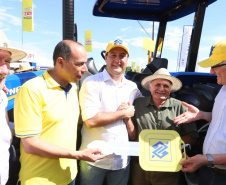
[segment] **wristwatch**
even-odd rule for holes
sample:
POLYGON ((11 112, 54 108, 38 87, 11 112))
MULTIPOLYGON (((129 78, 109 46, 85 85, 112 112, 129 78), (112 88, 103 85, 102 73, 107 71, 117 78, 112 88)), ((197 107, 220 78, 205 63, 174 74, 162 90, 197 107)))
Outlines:
POLYGON ((210 154, 206 154, 208 161, 208 165, 207 166, 212 168, 213 166, 214 168, 213 156, 210 154))

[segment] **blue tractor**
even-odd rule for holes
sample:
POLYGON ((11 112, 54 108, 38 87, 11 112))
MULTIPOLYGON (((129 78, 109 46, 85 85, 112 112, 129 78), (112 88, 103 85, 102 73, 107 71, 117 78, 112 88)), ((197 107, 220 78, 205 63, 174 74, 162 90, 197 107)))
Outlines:
MULTIPOLYGON (((194 72, 197 58, 200 40, 206 7, 217 1, 218 0, 160 0, 156 1, 152 0, 97 0, 93 9, 93 15, 112 18, 142 20, 159 22, 158 34, 157 35, 155 51, 153 57, 153 61, 146 66, 145 70, 141 73, 126 73, 127 77, 134 81, 143 94, 145 96, 149 96, 149 92, 142 88, 141 83, 142 79, 149 75, 153 74, 159 68, 168 68, 168 63, 167 59, 161 57, 162 50, 164 47, 164 39, 167 26, 167 22, 176 20, 192 13, 195 13, 195 20, 191 38, 189 50, 185 72, 172 72, 171 74, 181 80, 183 85, 182 89, 176 93, 172 93, 171 96, 178 99, 194 105, 204 111, 211 111, 213 106, 214 99, 221 87, 217 83, 217 79, 215 75, 211 75, 207 73, 202 73, 194 72)), ((26 81, 40 75, 45 71, 38 71, 36 72, 31 72, 9 75, 6 80, 6 85, 10 91, 8 95, 9 104, 8 107, 9 119, 13 122, 13 116, 14 98, 20 86, 26 81)), ((68 39, 77 40, 76 26, 74 23, 74 0, 63 0, 63 39, 68 39)), ((197 125, 200 135, 197 145, 190 150, 190 156, 202 152, 202 144, 209 124, 202 120, 197 125)), ((103 70, 105 66, 104 66, 98 71, 95 65, 93 58, 89 58, 87 63, 88 71, 77 84, 79 89, 81 88, 82 82, 87 76, 95 74, 103 70)), ((18 170, 11 169, 10 174, 10 178, 8 184, 15 185, 18 175, 18 170)), ((19 153, 18 143, 13 142, 17 146, 13 150, 14 153, 19 153)), ((187 185, 188 183, 185 179, 180 185, 187 185)), ((18 157, 11 160, 18 164, 18 157)), ((80 143, 80 138, 78 137, 78 148, 80 143)), ((100 53, 104 58, 104 51, 100 53)))

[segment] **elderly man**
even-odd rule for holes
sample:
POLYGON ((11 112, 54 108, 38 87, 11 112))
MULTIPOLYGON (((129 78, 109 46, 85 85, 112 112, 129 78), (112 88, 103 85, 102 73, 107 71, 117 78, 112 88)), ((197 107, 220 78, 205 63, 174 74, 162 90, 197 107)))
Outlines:
MULTIPOLYGON (((180 80, 170 75, 166 68, 161 68, 153 74, 143 79, 141 83, 143 87, 151 92, 151 96, 139 98, 134 101, 135 114, 132 120, 138 133, 145 129, 160 130, 174 130, 178 132, 182 138, 184 142, 192 145, 195 143, 198 136, 195 123, 191 124, 188 126, 176 127, 173 121, 175 117, 179 115, 187 110, 181 103, 180 101, 170 97, 170 93, 177 91, 183 86, 180 80)), ((145 171, 141 168, 139 164, 138 157, 134 157, 132 162, 131 169, 132 185, 177 185, 179 181, 180 173, 178 172, 163 172, 145 171)))
POLYGON ((83 160, 94 161, 107 156, 100 154, 100 150, 96 149, 89 149, 81 151, 76 151, 77 125, 79 114, 79 108, 76 84, 87 70, 86 64, 87 60, 87 55, 85 49, 81 44, 71 40, 63 40, 56 45, 53 55, 54 67, 53 69, 46 70, 44 74, 38 77, 32 79, 23 84, 19 90, 15 100, 14 115, 16 136, 21 138, 21 157, 20 155, 21 169, 19 175, 19 184, 23 185, 38 184, 48 184, 75 185, 75 180, 77 173, 77 160, 83 160))
POLYGON ((5 87, 5 81, 6 77, 9 73, 10 69, 10 62, 14 62, 19 60, 25 57, 26 53, 22 51, 10 48, 8 48, 0 47, 0 147, 0 183, 1 185, 5 185, 8 179, 9 167, 9 149, 12 137, 9 126, 8 125, 8 121, 7 108, 8 100, 4 91, 3 90, 5 87))
POLYGON ((196 155, 180 163, 183 165, 182 171, 187 172, 191 172, 195 171, 200 168, 199 173, 199 185, 222 185, 226 184, 226 39, 212 46, 211 49, 209 58, 205 60, 198 63, 201 67, 211 67, 210 72, 212 74, 217 74, 217 82, 219 85, 223 85, 221 89, 216 97, 212 112, 204 112, 191 105, 184 103, 182 104, 188 107, 188 112, 185 113, 175 118, 174 122, 178 124, 187 123, 196 120, 202 119, 207 120, 210 124, 204 141, 203 148, 203 155, 196 155))
MULTIPOLYGON (((85 123, 82 129, 82 143, 80 149, 85 149, 93 140, 112 141, 127 141, 134 138, 136 135, 133 124, 129 120, 134 114, 134 107, 131 105, 136 98, 142 96, 135 83, 126 79, 123 74, 128 63, 129 51, 127 43, 121 40, 116 40, 108 43, 106 50, 105 60, 106 62, 106 69, 102 72, 87 78, 83 83, 80 93, 80 103, 82 111, 82 118, 85 123)), ((81 161, 81 185, 85 185, 89 184, 96 185, 102 185, 105 177, 108 185, 126 185, 128 180, 130 167, 129 162, 129 157, 125 155, 121 156, 113 154, 105 158, 97 161, 93 163, 81 161)))

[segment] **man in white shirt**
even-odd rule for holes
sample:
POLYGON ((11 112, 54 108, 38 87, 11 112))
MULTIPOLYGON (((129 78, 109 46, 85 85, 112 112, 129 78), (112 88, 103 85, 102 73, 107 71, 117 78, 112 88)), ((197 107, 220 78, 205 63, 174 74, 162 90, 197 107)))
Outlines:
POLYGON ((7 109, 8 101, 6 94, 3 90, 4 90, 5 86, 5 81, 6 77, 9 73, 10 69, 10 62, 14 62, 19 60, 25 57, 26 53, 22 51, 14 49, 2 47, 0 47, 0 185, 4 185, 7 183, 9 170, 9 150, 12 138, 12 135, 8 124, 9 124, 7 109))
MULTIPOLYGON (((80 102, 84 124, 82 130, 82 142, 80 150, 87 148, 88 144, 95 140, 100 140, 108 142, 111 141, 127 141, 136 137, 136 132, 130 118, 134 115, 135 110, 132 104, 135 98, 142 96, 135 83, 126 79, 123 74, 128 63, 129 51, 127 43, 119 39, 114 41, 109 42, 106 49, 105 62, 106 60, 106 69, 102 72, 92 76, 87 77, 84 81, 80 93, 80 102)), ((120 156, 113 154, 105 158, 92 163, 83 161, 80 162, 80 167, 81 173, 80 177, 81 185, 89 184, 96 185, 102 185, 105 178, 108 184, 109 185, 126 185, 128 180, 130 165, 129 166, 130 158, 125 155, 120 156)))
POLYGON ((221 89, 216 97, 212 112, 204 112, 191 105, 184 103, 183 104, 188 107, 188 112, 185 113, 175 118, 174 122, 178 124, 187 123, 196 120, 202 119, 206 120, 210 123, 205 139, 203 147, 203 155, 197 155, 187 159, 187 160, 180 162, 183 166, 182 171, 187 172, 191 172, 195 171, 200 168, 199 173, 199 185, 221 185, 226 184, 226 39, 212 46, 209 58, 203 61, 198 63, 201 67, 211 67, 210 72, 212 74, 217 74, 217 82, 219 85, 223 85, 221 89))

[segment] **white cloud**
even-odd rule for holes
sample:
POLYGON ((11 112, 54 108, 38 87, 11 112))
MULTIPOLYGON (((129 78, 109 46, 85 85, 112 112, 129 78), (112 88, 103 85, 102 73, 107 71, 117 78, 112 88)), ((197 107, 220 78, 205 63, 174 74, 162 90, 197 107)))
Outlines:
MULTIPOLYGON (((38 67, 39 66, 53 66, 52 55, 52 53, 46 52, 42 50, 42 47, 36 45, 47 45, 51 42, 47 40, 45 40, 45 41, 37 43, 24 43, 23 46, 23 50, 32 52, 33 51, 37 56, 35 58, 38 67)), ((10 41, 10 44, 12 48, 16 48, 21 49, 22 47, 21 42, 10 41)))
POLYGON ((41 31, 42 34, 48 35, 52 35, 59 36, 59 33, 57 32, 45 31, 41 31))
POLYGON ((135 37, 137 38, 123 39, 127 42, 128 42, 129 45, 136 47, 143 47, 143 37, 135 37))
POLYGON ((140 66, 140 69, 145 68, 146 68, 147 63, 148 65, 147 58, 138 57, 136 58, 131 58, 129 59, 130 63, 129 61, 128 66, 131 66, 131 62, 136 62, 136 66, 140 66))
POLYGON ((119 30, 123 32, 126 31, 133 29, 132 27, 124 27, 126 28, 122 28, 119 30))
POLYGON ((92 44, 92 46, 94 49, 103 50, 104 47, 105 49, 108 43, 104 43, 93 41, 92 44))
POLYGON ((0 8, 0 20, 8 22, 7 23, 7 24, 9 23, 13 25, 20 26, 22 23, 22 19, 20 18, 7 13, 5 12, 9 9, 13 9, 14 8, 7 7, 4 7, 0 8))
POLYGON ((179 46, 180 45, 178 44, 182 42, 182 34, 183 32, 181 28, 172 26, 169 26, 167 29, 167 31, 165 35, 164 44, 164 48, 169 50, 178 51, 179 46))

